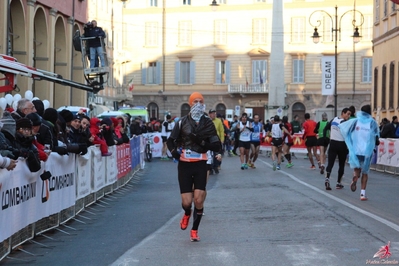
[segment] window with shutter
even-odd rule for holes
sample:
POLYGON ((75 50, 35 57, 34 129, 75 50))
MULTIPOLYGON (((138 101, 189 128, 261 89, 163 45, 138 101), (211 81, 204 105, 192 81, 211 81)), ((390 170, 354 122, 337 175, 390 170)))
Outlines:
POLYGON ((305 41, 305 17, 294 17, 292 18, 291 33, 292 34, 291 41, 294 43, 304 43, 305 41))
POLYGON ((191 46, 191 21, 182 21, 180 22, 179 23, 179 46, 191 46))
POLYGON ((266 19, 253 19, 253 38, 252 42, 255 44, 265 44, 266 42, 266 19))
POLYGON ((156 73, 157 67, 157 63, 155 62, 150 62, 148 63, 147 72, 147 83, 145 84, 156 84, 157 72, 156 73))
POLYGON ((363 58, 362 71, 362 82, 365 83, 371 83, 372 75, 372 58, 363 58))
POLYGON ((216 20, 214 26, 214 43, 216 44, 225 45, 227 41, 227 21, 225 20, 216 20))
POLYGON ((227 61, 223 61, 220 60, 216 61, 215 70, 216 68, 215 76, 216 80, 216 84, 224 84, 228 83, 227 78, 227 61))
POLYGON ((302 59, 294 59, 293 62, 293 83, 304 83, 304 60, 302 59))
POLYGON ((383 0, 384 2, 384 17, 387 17, 388 15, 388 0, 383 0))
POLYGON ((394 78, 395 68, 395 62, 391 62, 390 64, 389 75, 389 109, 393 109, 394 97, 394 82, 395 76, 394 78))
POLYGON ((382 110, 386 110, 386 95, 387 89, 386 85, 387 73, 387 66, 385 65, 383 65, 382 70, 382 76, 381 99, 381 106, 382 110))
POLYGON ((375 0, 375 13, 374 11, 375 17, 375 21, 374 21, 375 23, 379 22, 380 17, 379 12, 380 14, 380 0, 375 0))
POLYGON ((150 6, 157 7, 158 5, 157 4, 157 0, 150 0, 150 6))
POLYGON ((145 38, 146 46, 158 46, 158 37, 157 39, 158 23, 156 22, 149 22, 145 23, 145 30, 146 30, 145 34, 145 38))
POLYGON ((266 82, 267 78, 267 60, 253 60, 252 63, 252 83, 255 84, 262 84, 266 82))
POLYGON ((180 62, 180 84, 190 84, 190 62, 180 62))

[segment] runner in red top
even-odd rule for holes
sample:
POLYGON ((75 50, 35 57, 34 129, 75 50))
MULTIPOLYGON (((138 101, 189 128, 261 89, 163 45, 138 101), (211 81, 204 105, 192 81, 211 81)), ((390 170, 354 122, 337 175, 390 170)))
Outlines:
POLYGON ((313 155, 315 156, 320 168, 320 162, 319 157, 317 153, 317 139, 315 131, 316 125, 317 125, 315 121, 310 119, 310 114, 306 112, 305 117, 305 121, 302 126, 304 131, 303 136, 304 141, 305 139, 305 144, 307 148, 308 153, 308 157, 311 164, 311 169, 316 169, 315 165, 314 164, 313 155), (313 154, 312 156, 312 152, 313 150, 313 154))
POLYGON ((288 162, 286 166, 287 168, 291 168, 293 165, 291 158, 291 154, 290 149, 293 144, 293 140, 292 135, 294 134, 293 131, 291 123, 288 122, 288 116, 283 116, 282 122, 284 126, 290 134, 290 135, 284 132, 283 140, 284 138, 283 151, 284 157, 286 158, 288 162))

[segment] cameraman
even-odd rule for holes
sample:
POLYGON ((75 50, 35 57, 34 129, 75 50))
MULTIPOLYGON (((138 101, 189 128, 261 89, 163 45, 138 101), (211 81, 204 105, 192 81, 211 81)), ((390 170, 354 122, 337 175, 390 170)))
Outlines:
POLYGON ((98 67, 98 64, 96 65, 97 58, 100 57, 101 65, 101 67, 105 67, 105 63, 104 52, 101 43, 101 39, 99 38, 106 38, 105 33, 101 27, 97 27, 97 23, 94 19, 86 24, 85 25, 85 31, 84 33, 85 37, 91 37, 88 41, 88 45, 90 49, 90 68, 98 67))

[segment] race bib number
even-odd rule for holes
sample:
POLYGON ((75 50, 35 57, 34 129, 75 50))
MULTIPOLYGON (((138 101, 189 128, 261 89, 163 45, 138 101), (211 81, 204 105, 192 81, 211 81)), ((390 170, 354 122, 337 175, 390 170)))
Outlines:
POLYGON ((251 132, 246 130, 245 129, 242 133, 241 131, 241 135, 244 137, 249 137, 251 132))
POLYGON ((202 159, 202 154, 200 153, 195 152, 189 149, 184 149, 183 151, 182 149, 182 154, 184 158, 189 159, 202 159))

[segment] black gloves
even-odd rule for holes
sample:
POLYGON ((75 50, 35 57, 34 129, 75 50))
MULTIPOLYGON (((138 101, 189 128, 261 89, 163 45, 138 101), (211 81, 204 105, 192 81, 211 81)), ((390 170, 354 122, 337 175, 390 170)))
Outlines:
POLYGON ((79 143, 79 150, 81 155, 85 155, 88 151, 87 146, 85 143, 79 143))
POLYGON ((30 150, 26 149, 23 148, 19 150, 19 157, 28 158, 29 156, 29 151, 30 150))
POLYGON ((171 153, 174 159, 175 158, 177 160, 181 159, 180 158, 180 154, 175 148, 171 153))
POLYGON ((53 148, 53 151, 58 153, 60 155, 67 155, 68 153, 67 148, 65 147, 59 146, 57 146, 53 148))
POLYGON ((40 175, 40 177, 43 181, 47 180, 51 178, 51 172, 49 171, 44 171, 43 174, 40 175))
POLYGON ((201 146, 204 146, 205 145, 205 141, 200 139, 196 134, 192 133, 191 132, 189 136, 192 141, 197 144, 201 146))

